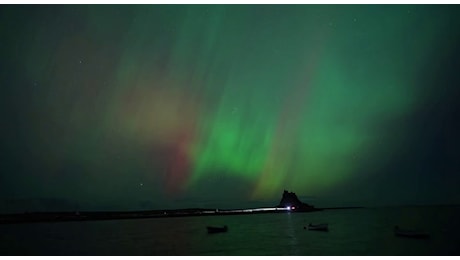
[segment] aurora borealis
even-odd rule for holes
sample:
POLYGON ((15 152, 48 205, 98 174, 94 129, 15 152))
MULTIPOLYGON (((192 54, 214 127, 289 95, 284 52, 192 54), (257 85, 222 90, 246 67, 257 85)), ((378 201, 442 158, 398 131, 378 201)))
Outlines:
POLYGON ((460 9, 456 6, 384 5, 144 5, 18 6, 0 6, 1 55, 0 68, 1 157, 0 190, 3 211, 22 207, 34 199, 49 198, 72 202, 80 209, 127 209, 195 207, 231 207, 276 204, 284 189, 295 191, 304 201, 318 205, 382 205, 412 203, 460 203, 459 103, 460 9))

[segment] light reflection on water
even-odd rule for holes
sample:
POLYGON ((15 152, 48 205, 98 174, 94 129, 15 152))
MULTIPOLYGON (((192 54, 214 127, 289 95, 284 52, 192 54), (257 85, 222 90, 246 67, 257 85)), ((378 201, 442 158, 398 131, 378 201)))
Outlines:
POLYGON ((457 234, 460 234, 460 207, 396 207, 392 208, 336 210, 308 213, 291 213, 171 218, 80 222, 0 225, 0 255, 450 255, 459 255, 457 234), (393 225, 410 228, 419 228, 431 233, 432 237, 428 240, 414 240, 395 237, 393 233, 393 225), (329 232, 312 232, 302 228, 310 223, 329 223, 329 232), (210 235, 206 231, 206 225, 229 225, 229 232, 210 235))

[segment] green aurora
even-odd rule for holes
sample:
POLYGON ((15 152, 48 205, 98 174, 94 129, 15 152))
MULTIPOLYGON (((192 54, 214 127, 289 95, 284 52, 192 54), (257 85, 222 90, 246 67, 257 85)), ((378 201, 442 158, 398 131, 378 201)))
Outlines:
POLYGON ((5 37, 2 41, 3 70, 1 74, 3 127, 2 156, 5 160, 0 178, 2 198, 61 198, 78 203, 80 208, 141 208, 212 206, 222 207, 243 206, 253 202, 276 203, 284 188, 322 205, 355 203, 364 204, 459 202, 460 197, 453 184, 459 183, 458 146, 458 134, 453 134, 458 127, 452 118, 442 122, 425 111, 430 105, 439 114, 455 115, 458 79, 456 75, 460 29, 458 6, 380 5, 216 5, 94 6, 1 6, 0 29, 5 37), (447 132, 451 133, 452 146, 439 142, 420 144, 447 132), (443 130, 429 132, 420 121, 443 130), (431 150, 444 151, 439 159, 432 156, 431 150))

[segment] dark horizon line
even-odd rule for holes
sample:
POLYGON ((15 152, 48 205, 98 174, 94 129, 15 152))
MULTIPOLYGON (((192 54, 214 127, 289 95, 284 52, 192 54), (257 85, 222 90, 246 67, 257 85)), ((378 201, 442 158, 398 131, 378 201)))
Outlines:
POLYGON ((290 212, 310 212, 323 210, 312 206, 305 208, 300 208, 282 207, 279 205, 272 207, 256 207, 232 209, 212 208, 200 208, 196 207, 192 208, 145 210, 111 211, 82 211, 78 210, 66 211, 43 211, 27 212, 8 214, 0 214, 0 224, 32 222, 47 222, 70 221, 104 220, 113 219, 149 218, 170 217, 198 216, 221 215, 237 215, 250 214, 290 212))
POLYGON ((161 210, 127 211, 74 211, 52 212, 37 212, 10 214, 0 214, 0 224, 13 224, 39 222, 56 222, 79 221, 113 220, 118 219, 135 219, 158 218, 180 217, 203 216, 236 215, 264 214, 283 213, 304 213, 324 210, 322 209, 313 208, 308 210, 289 210, 286 208, 262 208, 268 210, 244 211, 248 209, 235 210, 195 208, 189 208, 187 209, 161 210))
MULTIPOLYGON (((171 209, 158 209, 126 210, 81 210, 77 209, 73 210, 37 210, 31 211, 25 210, 21 212, 9 213, 0 213, 0 217, 5 216, 13 215, 32 214, 42 214, 73 213, 78 212, 83 213, 118 213, 153 212, 168 212, 183 211, 198 210, 207 211, 218 210, 223 211, 242 210, 260 208, 270 208, 267 206, 265 207, 254 207, 234 208, 230 208, 206 207, 190 207, 171 209)), ((410 203, 406 204, 396 204, 357 206, 343 206, 321 207, 314 207, 315 210, 327 210, 342 209, 365 208, 378 208, 401 207, 427 207, 460 206, 460 203, 429 203, 425 204, 415 203, 410 203)))
POLYGON ((247 209, 226 209, 192 208, 161 210, 119 211, 59 211, 37 212, 29 212, 5 214, 0 214, 0 224, 13 224, 26 223, 49 222, 87 221, 126 219, 166 218, 175 217, 206 216, 239 215, 262 214, 287 213, 309 213, 319 211, 328 210, 378 208, 399 207, 409 207, 460 206, 460 204, 444 204, 440 205, 414 205, 374 207, 353 206, 341 207, 314 208, 307 210, 289 210, 286 208, 266 208, 262 211, 242 211, 247 209))

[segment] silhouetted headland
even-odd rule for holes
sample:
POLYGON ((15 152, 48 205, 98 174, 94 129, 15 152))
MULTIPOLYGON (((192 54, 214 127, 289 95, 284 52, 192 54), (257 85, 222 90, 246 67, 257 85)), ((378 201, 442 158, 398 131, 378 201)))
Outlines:
POLYGON ((290 192, 286 190, 284 190, 281 201, 280 202, 278 206, 278 207, 283 208, 287 208, 292 211, 301 212, 306 212, 317 211, 318 209, 311 205, 304 203, 299 200, 297 196, 294 192, 290 192))
MULTIPOLYGON (((298 198, 295 193, 284 190, 280 203, 274 207, 268 207, 245 209, 227 209, 191 208, 185 209, 163 210, 129 211, 85 211, 63 212, 38 212, 11 214, 6 214, 0 215, 0 224, 17 223, 40 222, 78 221, 108 220, 113 219, 128 219, 151 218, 176 217, 197 216, 222 215, 238 215, 257 214, 278 213, 311 212, 323 210, 326 208, 314 208, 314 206, 301 202, 298 198)), ((357 207, 345 207, 348 208, 359 208, 357 207)), ((327 208, 328 209, 339 209, 337 208, 327 208)))

